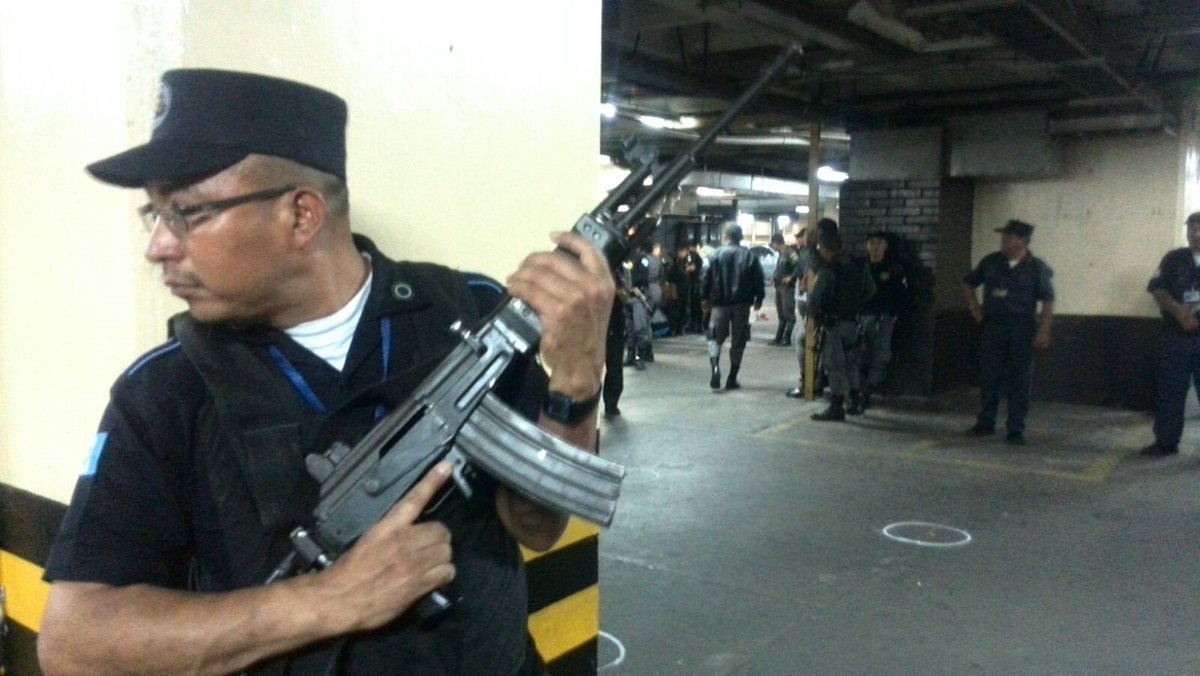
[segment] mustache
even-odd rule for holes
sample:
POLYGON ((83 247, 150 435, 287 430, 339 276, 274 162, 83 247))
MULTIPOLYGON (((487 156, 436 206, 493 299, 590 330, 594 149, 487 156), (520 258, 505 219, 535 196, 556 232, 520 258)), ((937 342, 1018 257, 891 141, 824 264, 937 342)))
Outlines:
POLYGON ((173 269, 163 266, 159 276, 162 283, 166 285, 176 285, 201 286, 200 278, 194 274, 173 269))

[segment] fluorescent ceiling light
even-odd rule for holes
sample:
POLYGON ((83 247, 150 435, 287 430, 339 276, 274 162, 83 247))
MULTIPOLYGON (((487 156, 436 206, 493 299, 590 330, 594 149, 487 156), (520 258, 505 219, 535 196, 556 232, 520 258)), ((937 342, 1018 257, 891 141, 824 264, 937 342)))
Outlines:
POLYGON ((794 211, 799 214, 805 214, 809 213, 809 206, 805 205, 800 205, 795 207, 794 211))
POLYGON ((610 119, 614 118, 617 113, 617 107, 613 104, 608 102, 600 104, 600 114, 604 117, 610 119))
POLYGON ((663 129, 668 127, 668 121, 663 118, 652 116, 643 115, 638 117, 638 120, 643 124, 652 128, 663 129))
POLYGON ((680 130, 693 129, 699 125, 699 119, 689 116, 683 116, 677 119, 673 119, 647 115, 643 115, 636 118, 643 124, 649 127, 657 129, 680 130))
POLYGON ((718 198, 726 198, 733 197, 735 193, 728 192, 723 189, 704 186, 699 186, 695 188, 695 193, 697 197, 718 198))
POLYGON ((817 179, 821 181, 839 183, 848 179, 848 173, 838 171, 827 165, 819 167, 816 173, 817 179))

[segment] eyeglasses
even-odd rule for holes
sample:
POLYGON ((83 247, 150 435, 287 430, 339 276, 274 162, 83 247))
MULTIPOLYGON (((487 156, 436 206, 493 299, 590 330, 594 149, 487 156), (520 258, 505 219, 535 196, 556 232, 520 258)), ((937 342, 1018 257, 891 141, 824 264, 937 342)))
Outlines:
POLYGON ((152 232, 160 222, 177 238, 182 238, 206 219, 234 207, 253 202, 274 199, 296 189, 297 185, 287 185, 279 187, 251 193, 237 197, 185 206, 170 204, 160 209, 151 202, 139 208, 138 213, 147 232, 152 232))

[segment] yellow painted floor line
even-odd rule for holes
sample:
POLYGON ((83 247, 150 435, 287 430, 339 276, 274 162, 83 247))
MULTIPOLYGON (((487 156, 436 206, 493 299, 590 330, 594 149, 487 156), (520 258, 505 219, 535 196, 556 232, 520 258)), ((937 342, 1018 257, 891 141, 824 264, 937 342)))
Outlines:
POLYGON ((973 458, 935 457, 926 452, 947 444, 935 439, 923 439, 897 451, 885 450, 865 444, 856 445, 803 438, 796 433, 796 429, 805 425, 804 419, 794 419, 759 431, 752 436, 782 440, 794 446, 809 448, 822 448, 906 460, 1018 475, 1027 475, 1092 484, 1102 484, 1120 464, 1137 452, 1136 439, 1145 435, 1145 430, 1138 428, 1126 429, 1117 441, 1116 448, 1099 455, 1098 459, 1077 471, 1058 470, 1006 464, 1004 462, 973 458))
POLYGON ((939 442, 932 439, 927 439, 918 442, 901 451, 900 457, 907 458, 916 458, 923 453, 939 446, 939 442))

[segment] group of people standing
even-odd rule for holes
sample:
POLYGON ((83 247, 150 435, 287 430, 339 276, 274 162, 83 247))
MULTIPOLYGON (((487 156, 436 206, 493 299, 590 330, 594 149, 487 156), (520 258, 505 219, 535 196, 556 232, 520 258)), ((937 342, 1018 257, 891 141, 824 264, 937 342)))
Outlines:
MULTIPOLYGON (((829 406, 811 416, 815 421, 843 421, 868 409, 887 378, 897 320, 912 292, 906 268, 895 253, 895 236, 880 230, 867 235, 863 258, 846 252, 836 220, 822 217, 813 231, 800 224, 793 232, 794 244, 787 244, 782 233, 773 234, 770 245, 779 255, 771 279, 779 325, 770 346, 795 346, 799 368, 799 385, 786 391, 788 398, 804 398, 806 337, 809 326, 815 331, 816 394, 828 389, 829 406)), ((672 335, 705 331, 707 339, 711 389, 739 390, 738 378, 750 332, 750 312, 759 310, 765 298, 765 278, 759 258, 742 245, 742 228, 731 224, 725 230, 724 244, 705 263, 694 246, 680 245, 674 261, 663 259, 659 245, 634 257, 632 281, 625 284, 627 301, 618 303, 613 322, 632 322, 624 365, 653 361, 650 322, 656 308, 663 307, 672 335), (731 338, 727 375, 722 379, 721 356, 725 341, 731 338)), ((1029 410, 1035 352, 1049 348, 1054 315, 1055 293, 1052 268, 1029 249, 1035 226, 1014 218, 995 231, 1001 236, 998 250, 983 257, 962 282, 962 297, 980 330, 979 411, 967 436, 983 437, 995 434, 1000 400, 1006 398, 1005 441, 1013 445, 1025 445, 1025 419, 1029 410)), ((1186 218, 1188 246, 1166 254, 1147 287, 1162 312, 1165 328, 1158 369, 1154 442, 1141 451, 1146 457, 1177 454, 1183 426, 1186 393, 1193 380, 1200 384, 1200 220, 1199 211, 1186 218)))
POLYGON ((790 398, 804 398, 805 346, 806 327, 810 320, 816 333, 815 350, 819 374, 826 380, 830 393, 830 406, 811 417, 819 421, 842 421, 848 415, 861 414, 871 403, 871 395, 884 381, 892 355, 891 342, 897 314, 907 291, 906 274, 890 250, 890 235, 875 231, 866 238, 867 257, 855 257, 845 250, 836 220, 822 217, 811 235, 804 225, 795 229, 795 246, 785 245, 781 234, 773 237, 771 245, 780 254, 773 277, 779 326, 773 345, 791 346, 795 335, 799 370, 799 384, 785 393, 790 398))
MULTIPOLYGON (((858 257, 846 250, 836 220, 822 217, 813 232, 801 225, 794 231, 795 245, 786 245, 781 232, 772 237, 771 246, 779 255, 772 277, 779 325, 771 345, 790 346, 795 342, 799 368, 798 385, 784 393, 791 398, 805 397, 806 327, 814 329, 814 362, 817 394, 828 388, 829 405, 811 416, 816 421, 844 421, 847 415, 862 415, 885 382, 892 357, 892 341, 899 314, 909 299, 910 287, 906 271, 894 251, 892 234, 882 231, 871 232, 865 239, 866 256, 858 257)), ((1000 229, 1001 250, 983 258, 963 282, 963 294, 973 317, 982 326, 980 411, 968 434, 976 437, 992 434, 1001 393, 1008 395, 1007 442, 1024 445, 1024 425, 1032 379, 1033 352, 1049 346, 1054 300, 1051 268, 1028 250, 1034 226, 1014 219, 1000 229), (976 297, 976 288, 983 286, 983 304, 976 297)), ((701 291, 705 301, 730 310, 714 316, 709 328, 710 386, 718 389, 720 347, 727 336, 732 335, 729 390, 738 387, 736 379, 748 335, 749 308, 761 305, 762 294, 729 292, 762 287, 759 261, 740 245, 740 228, 732 225, 726 232, 727 246, 715 252, 704 278, 701 291)))
POLYGON ((607 339, 607 369, 603 388, 604 412, 607 417, 620 416, 619 399, 623 389, 623 367, 633 367, 640 371, 654 361, 653 343, 656 316, 664 316, 668 327, 667 334, 673 336, 689 333, 702 333, 706 322, 700 300, 700 277, 704 262, 695 245, 680 244, 674 259, 665 257, 661 243, 645 244, 631 255, 625 266, 615 272, 616 295, 610 317, 607 339))

